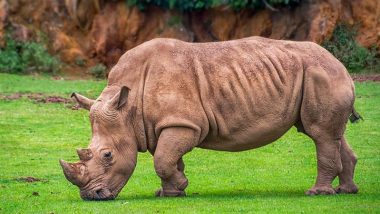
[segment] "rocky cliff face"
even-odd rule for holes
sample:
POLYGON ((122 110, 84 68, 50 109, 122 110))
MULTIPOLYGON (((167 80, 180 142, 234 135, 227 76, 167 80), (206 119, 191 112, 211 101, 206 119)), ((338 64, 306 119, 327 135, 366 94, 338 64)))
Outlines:
POLYGON ((58 55, 62 60, 70 65, 72 73, 82 73, 86 67, 101 63, 112 66, 125 51, 155 37, 169 37, 192 42, 221 41, 257 35, 277 39, 306 40, 320 43, 329 38, 338 23, 345 23, 359 26, 356 40, 365 47, 375 45, 380 49, 380 0, 304 0, 297 8, 280 8, 276 11, 266 10, 254 11, 250 10, 234 11, 227 7, 220 7, 198 12, 180 13, 153 7, 141 12, 136 8, 130 8, 126 6, 125 1, 79 0, 0 0, 0 45, 4 45, 4 39, 5 31, 8 30, 14 39, 23 41, 35 38, 42 32, 47 36, 47 43, 51 52, 58 55), (86 66, 81 68, 78 62, 85 62, 86 66))

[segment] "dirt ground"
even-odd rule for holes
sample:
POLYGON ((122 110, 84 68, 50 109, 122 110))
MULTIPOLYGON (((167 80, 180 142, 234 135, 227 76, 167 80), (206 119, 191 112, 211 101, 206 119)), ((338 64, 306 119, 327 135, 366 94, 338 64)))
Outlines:
POLYGON ((351 74, 351 76, 355 82, 365 82, 367 81, 380 82, 380 74, 351 74))
POLYGON ((11 100, 15 100, 23 98, 28 98, 28 99, 38 103, 61 103, 65 104, 65 106, 72 109, 73 110, 78 110, 79 106, 75 104, 73 100, 69 98, 66 98, 58 96, 47 96, 41 93, 12 93, 14 94, 5 95, 1 95, 0 93, 0 100, 6 100, 10 101, 11 100))

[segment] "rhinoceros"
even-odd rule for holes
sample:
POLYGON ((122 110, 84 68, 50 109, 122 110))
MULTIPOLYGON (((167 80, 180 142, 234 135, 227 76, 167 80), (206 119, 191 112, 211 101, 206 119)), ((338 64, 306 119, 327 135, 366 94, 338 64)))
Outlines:
POLYGON ((344 193, 356 193, 358 189, 353 180, 355 166, 357 158, 344 137, 345 126, 350 116, 355 120, 360 119, 353 106, 355 97, 354 84, 345 67, 332 55, 322 47, 312 42, 301 42, 274 40, 258 37, 252 37, 243 39, 221 42, 199 43, 189 43, 173 39, 154 39, 144 43, 126 52, 111 70, 108 77, 108 84, 95 101, 73 92, 72 96, 83 109, 89 110, 92 132, 91 142, 89 148, 77 150, 80 161, 76 163, 70 163, 60 160, 65 177, 73 184, 79 187, 81 198, 87 200, 105 200, 114 199, 125 185, 135 169, 138 152, 149 152, 153 155, 155 171, 161 180, 161 188, 155 192, 156 196, 184 196, 188 181, 184 172, 184 163, 182 157, 196 147, 214 150, 237 152, 256 148, 269 144, 282 136, 293 126, 311 138, 315 142, 317 157, 317 178, 314 186, 305 193, 309 195, 344 193), (340 184, 334 189, 331 182, 338 176, 340 184))

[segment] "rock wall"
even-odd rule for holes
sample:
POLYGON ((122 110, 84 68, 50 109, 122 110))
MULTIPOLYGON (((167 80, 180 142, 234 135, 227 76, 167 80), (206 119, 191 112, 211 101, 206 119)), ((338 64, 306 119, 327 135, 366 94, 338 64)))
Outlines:
POLYGON ((65 71, 75 73, 79 75, 85 71, 87 67, 100 63, 112 66, 125 51, 155 37, 166 37, 175 38, 186 41, 199 42, 227 40, 257 35, 277 39, 306 40, 320 43, 329 38, 338 23, 345 23, 359 26, 356 40, 365 47, 375 45, 380 49, 380 0, 304 0, 297 8, 280 8, 276 11, 266 9, 258 11, 249 10, 235 11, 225 6, 197 12, 180 13, 173 11, 152 7, 144 11, 127 7, 124 0, 88 0, 84 1, 78 0, 0 0, 0 46, 5 45, 4 35, 7 29, 15 40, 24 41, 37 38, 40 31, 47 35, 47 44, 52 54, 56 54, 69 65, 65 71))

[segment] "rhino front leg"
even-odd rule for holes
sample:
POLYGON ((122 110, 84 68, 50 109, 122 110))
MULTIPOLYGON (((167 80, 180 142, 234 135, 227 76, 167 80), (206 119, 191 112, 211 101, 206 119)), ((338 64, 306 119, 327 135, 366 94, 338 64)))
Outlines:
POLYGON ((198 142, 199 136, 198 132, 192 129, 180 127, 173 128, 168 128, 163 130, 160 134, 156 150, 154 154, 154 164, 157 175, 161 178, 161 188, 156 192, 156 196, 185 196, 185 191, 184 191, 188 184, 188 181, 184 173, 184 164, 182 158, 182 156, 191 150, 196 146, 198 142))

